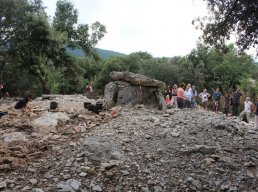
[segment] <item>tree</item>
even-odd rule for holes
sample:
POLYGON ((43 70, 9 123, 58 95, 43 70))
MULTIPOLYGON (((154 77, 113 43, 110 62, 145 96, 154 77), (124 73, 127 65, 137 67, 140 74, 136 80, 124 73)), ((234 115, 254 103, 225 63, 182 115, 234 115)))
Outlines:
POLYGON ((99 40, 101 40, 106 32, 106 29, 104 25, 103 26, 100 22, 96 22, 91 25, 90 30, 88 24, 81 24, 77 27, 75 40, 76 44, 83 50, 85 55, 90 56, 92 56, 96 61, 100 60, 100 58, 97 53, 95 49, 92 48, 95 47, 99 40))
POLYGON ((11 38, 17 34, 20 26, 22 25, 23 18, 24 18, 28 9, 28 4, 27 0, 2 0, 0 4, 0 13, 1 11, 0 19, 0 46, 3 46, 10 42, 11 38))
POLYGON ((209 64, 209 56, 208 58, 209 49, 203 45, 202 44, 198 44, 196 49, 193 49, 188 56, 188 61, 190 61, 189 65, 193 66, 190 69, 186 67, 187 70, 190 70, 190 74, 187 76, 191 76, 191 74, 195 77, 193 77, 194 81, 191 83, 193 83, 197 86, 203 88, 205 81, 210 74, 209 72, 208 74, 209 67, 208 62, 209 64))
POLYGON ((66 34, 66 42, 63 42, 69 45, 67 46, 74 47, 74 44, 71 43, 73 42, 72 40, 74 37, 76 33, 75 28, 76 23, 77 25, 78 17, 78 13, 77 9, 75 9, 73 4, 70 2, 66 0, 58 0, 56 4, 56 9, 55 16, 53 21, 53 25, 56 30, 62 32, 66 34))
POLYGON ((230 39, 231 35, 236 34, 236 43, 240 50, 243 51, 251 47, 252 46, 257 48, 258 40, 258 22, 257 24, 258 16, 258 1, 256 0, 206 0, 210 11, 210 16, 202 19, 198 19, 199 23, 197 27, 200 27, 203 31, 203 35, 202 37, 205 43, 207 43, 211 45, 215 45, 221 48, 225 48, 225 42, 230 39))
POLYGON ((16 55, 23 67, 27 69, 29 73, 37 77, 40 82, 41 82, 44 92, 50 92, 50 89, 47 76, 49 68, 51 68, 52 63, 48 57, 50 49, 49 50, 50 44, 52 40, 50 35, 51 31, 47 16, 42 6, 41 1, 37 0, 30 3, 26 15, 23 20, 23 24, 24 25, 20 26, 19 33, 13 38, 14 44, 15 42, 16 55))
POLYGON ((100 40, 103 38, 105 33, 106 33, 106 29, 104 25, 103 25, 99 22, 97 22, 93 23, 90 27, 88 24, 77 24, 78 18, 78 13, 77 9, 75 9, 73 4, 69 1, 65 0, 58 0, 56 6, 56 10, 53 25, 56 31, 63 33, 66 38, 63 44, 69 46, 67 47, 73 48, 77 47, 82 48, 85 54, 85 56, 92 56, 96 60, 100 60, 100 58, 97 54, 94 48, 98 42, 100 40))
POLYGON ((12 39, 14 37, 18 34, 20 33, 20 26, 21 28, 23 22, 23 18, 24 18, 28 9, 28 4, 27 0, 2 0, 0 4, 0 14, 1 12, 0 19, 0 82, 4 81, 3 80, 3 75, 4 69, 6 65, 14 56, 14 52, 13 48, 12 39))

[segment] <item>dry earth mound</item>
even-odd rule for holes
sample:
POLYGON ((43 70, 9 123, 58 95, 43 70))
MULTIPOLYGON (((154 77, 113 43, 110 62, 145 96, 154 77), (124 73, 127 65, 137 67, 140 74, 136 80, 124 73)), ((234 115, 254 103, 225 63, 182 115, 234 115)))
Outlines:
MULTIPOLYGON (((83 107, 83 103, 87 98, 78 95, 76 96, 56 96, 55 100, 60 103, 61 112, 69 118, 58 119, 54 129, 43 135, 32 122, 39 118, 50 114, 50 112, 42 111, 25 115, 10 113, 0 119, 1 142, 0 159, 0 190, 7 192, 27 191, 42 192, 62 192, 110 191, 123 192, 127 191, 152 192, 203 191, 258 191, 258 132, 253 130, 253 126, 238 121, 238 119, 202 110, 186 110, 168 109, 164 111, 160 111, 140 105, 133 107, 119 107, 115 109, 118 115, 113 119, 109 111, 102 112, 98 115, 87 111, 83 107)), ((33 101, 32 106, 39 109, 47 109, 50 101, 33 101)), ((0 106, 6 110, 7 104, 0 106)))

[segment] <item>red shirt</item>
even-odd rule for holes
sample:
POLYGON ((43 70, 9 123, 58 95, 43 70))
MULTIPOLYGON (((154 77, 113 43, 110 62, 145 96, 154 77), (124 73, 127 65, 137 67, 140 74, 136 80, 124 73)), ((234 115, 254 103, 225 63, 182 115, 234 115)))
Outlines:
POLYGON ((179 87, 177 90, 177 97, 182 98, 184 98, 184 92, 183 88, 179 87))

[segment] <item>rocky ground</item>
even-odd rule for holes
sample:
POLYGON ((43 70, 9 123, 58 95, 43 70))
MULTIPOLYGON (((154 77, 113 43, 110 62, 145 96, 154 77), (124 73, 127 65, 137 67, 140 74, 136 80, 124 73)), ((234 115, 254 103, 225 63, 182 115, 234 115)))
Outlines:
POLYGON ((53 96, 53 99, 59 103, 60 112, 48 112, 50 100, 43 100, 39 98, 30 103, 35 111, 24 115, 10 108, 16 103, 12 100, 3 100, 0 106, 0 111, 8 111, 9 113, 0 119, 0 191, 9 192, 25 191, 44 192, 85 192, 89 191, 142 192, 162 192, 197 191, 241 191, 252 192, 258 191, 258 132, 253 130, 253 126, 240 121, 236 118, 230 117, 199 109, 195 110, 185 110, 170 109, 163 111, 141 105, 121 107, 117 107, 116 111, 119 115, 114 119, 109 111, 103 111, 98 115, 83 109, 83 102, 88 99, 80 95, 72 96, 53 96))

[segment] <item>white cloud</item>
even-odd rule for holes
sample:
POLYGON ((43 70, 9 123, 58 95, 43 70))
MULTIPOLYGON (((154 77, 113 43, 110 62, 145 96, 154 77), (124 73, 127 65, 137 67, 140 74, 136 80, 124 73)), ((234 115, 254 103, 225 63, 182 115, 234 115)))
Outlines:
MULTIPOLYGON (((147 51, 156 57, 182 55, 188 54, 195 46, 198 38, 201 33, 195 30, 191 23, 194 18, 205 15, 206 13, 206 5, 204 1, 200 0, 73 0, 75 8, 78 9, 79 15, 79 22, 91 24, 96 21, 99 21, 106 26, 108 32, 102 40, 98 43, 97 47, 120 52, 128 54, 132 52, 141 51, 147 51)), ((42 0, 47 7, 47 13, 53 15, 54 13, 56 0, 42 0)))

